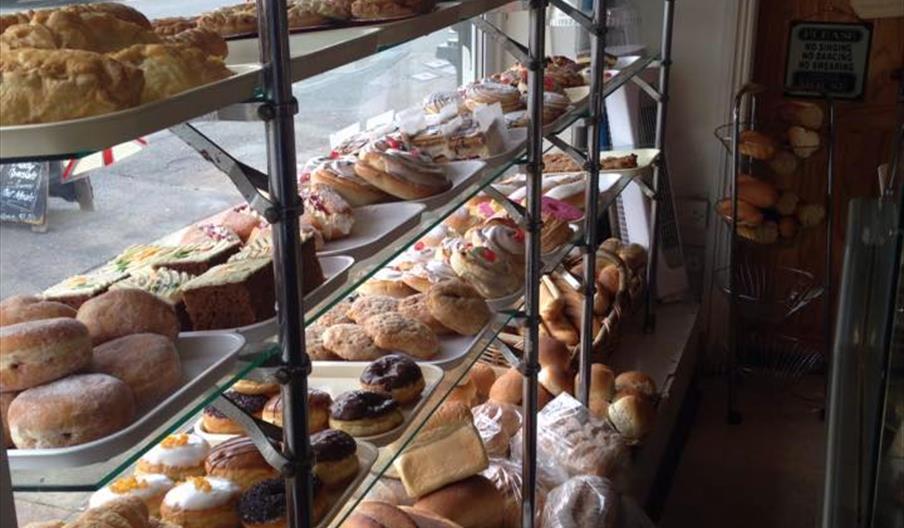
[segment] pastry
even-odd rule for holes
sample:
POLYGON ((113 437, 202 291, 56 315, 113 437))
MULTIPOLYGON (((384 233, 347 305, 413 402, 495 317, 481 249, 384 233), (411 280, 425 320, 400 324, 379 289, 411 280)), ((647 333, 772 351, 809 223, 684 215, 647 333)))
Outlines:
POLYGON ((318 324, 306 326, 305 331, 305 342, 306 352, 312 360, 319 361, 333 361, 343 359, 324 346, 322 334, 326 329, 318 324))
POLYGON ((176 35, 189 30, 197 28, 197 20, 193 17, 165 17, 154 19, 151 23, 152 28, 157 35, 164 38, 176 35))
POLYGON ((480 127, 478 121, 469 117, 457 117, 443 126, 443 131, 446 141, 447 158, 453 160, 461 160, 492 157, 493 153, 499 150, 500 142, 495 134, 499 134, 492 124, 485 130, 480 127))
POLYGON ((353 207, 357 207, 389 201, 392 197, 369 183, 357 175, 354 168, 358 158, 351 156, 346 156, 335 159, 329 159, 319 164, 311 173, 311 183, 329 186, 353 207))
POLYGON ((437 336, 446 335, 454 332, 438 321, 432 314, 428 307, 426 296, 423 292, 400 300, 398 307, 398 312, 404 317, 416 320, 430 328, 437 336))
POLYGON ((556 173, 563 172, 578 172, 582 170, 582 167, 575 162, 569 155, 563 152, 551 152, 543 155, 543 162, 544 172, 556 173))
POLYGON ((347 312, 347 316, 356 323, 362 324, 370 317, 377 314, 396 311, 398 306, 398 300, 392 297, 371 295, 358 297, 352 304, 347 312))
POLYGON ((130 108, 139 104, 145 82, 143 73, 139 69, 98 53, 76 50, 50 50, 25 48, 0 52, 0 125, 4 126, 61 121, 93 116, 130 108))
POLYGON ((640 442, 653 428, 656 418, 656 410, 647 398, 632 394, 628 394, 611 402, 608 408, 608 418, 613 427, 624 437, 627 443, 632 444, 640 442))
POLYGON ((476 386, 471 378, 469 373, 465 373, 461 378, 456 385, 447 396, 446 401, 453 402, 459 402, 464 404, 469 408, 473 407, 480 403, 476 386))
POLYGON ((225 65, 220 57, 213 56, 198 47, 174 44, 138 44, 109 55, 124 64, 128 64, 142 71, 145 79, 140 102, 143 104, 167 98, 188 90, 229 77, 232 73, 225 65))
POLYGON ((508 260, 515 273, 523 273, 525 252, 525 233, 512 221, 497 219, 490 219, 481 226, 472 228, 466 233, 464 238, 474 246, 487 247, 502 258, 508 260))
POLYGON ((248 378, 244 378, 235 382, 231 388, 238 393, 249 395, 261 395, 272 396, 280 392, 280 386, 276 381, 271 381, 248 378))
POLYGON ((624 156, 609 156, 605 157, 600 160, 600 168, 606 170, 613 170, 635 168, 637 167, 637 155, 632 153, 624 156))
MULTIPOLYGON (((738 226, 755 227, 763 223, 764 217, 762 211, 750 204, 740 199, 737 202, 737 212, 739 219, 738 226)), ((730 223, 731 220, 732 204, 730 199, 723 199, 717 203, 716 208, 717 213, 730 223)))
POLYGON ((386 353, 374 341, 364 327, 354 324, 338 324, 325 329, 322 335, 323 345, 326 349, 343 359, 351 361, 370 361, 381 357, 386 353))
POLYGON ((354 0, 351 4, 351 13, 353 18, 366 20, 369 19, 377 19, 401 17, 415 15, 416 11, 400 2, 396 2, 392 0, 354 0))
POLYGON ((355 322, 347 316, 347 314, 356 299, 354 296, 349 296, 336 303, 333 307, 323 314, 316 320, 316 324, 325 328, 337 324, 355 322))
POLYGON ((126 278, 128 274, 121 270, 106 266, 98 270, 87 274, 72 276, 58 283, 44 291, 41 295, 46 301, 56 301, 70 306, 77 310, 84 302, 105 292, 112 285, 126 278))
POLYGON ((216 477, 193 477, 171 489, 165 496, 161 506, 161 519, 185 528, 236 528, 239 524, 238 514, 236 510, 240 489, 236 484, 228 480, 216 477))
POLYGON ((205 459, 204 468, 208 476, 226 479, 234 483, 244 490, 263 480, 279 477, 280 473, 268 463, 249 437, 236 437, 228 440, 214 447, 205 459))
POLYGON ((240 238, 243 243, 249 242, 253 234, 258 230, 266 226, 266 222, 256 215, 246 211, 242 206, 237 206, 218 216, 216 223, 219 226, 235 233, 240 238))
POLYGON ((210 446, 206 440, 195 434, 179 433, 168 436, 142 456, 138 461, 135 470, 135 476, 160 474, 166 476, 176 483, 193 476, 200 476, 205 474, 204 461, 210 451, 210 446))
MULTIPOLYGON (((429 245, 421 241, 419 241, 393 260, 393 265, 401 271, 405 272, 413 269, 419 266, 423 266, 435 260, 439 246, 435 247, 429 245)), ((417 284, 416 280, 411 284, 417 284)))
POLYGON ((353 479, 359 470, 359 461, 357 455, 357 443, 350 435, 340 430, 326 429, 310 436, 311 447, 314 457, 314 464, 313 471, 317 478, 321 480, 327 488, 334 488, 343 486, 353 479))
POLYGON ((161 401, 182 384, 183 378, 180 356, 173 343, 167 338, 157 334, 144 333, 130 335, 115 339, 98 346, 94 350, 90 368, 92 372, 96 372, 111 375, 125 382, 133 391, 137 408, 147 408, 161 401))
POLYGON ((255 4, 240 4, 238 5, 221 7, 213 11, 202 14, 197 20, 197 27, 211 30, 224 37, 234 36, 252 33, 257 33, 258 23, 255 4))
POLYGON ((9 448, 14 447, 10 433, 7 419, 9 406, 13 400, 18 394, 18 392, 0 392, 0 421, 2 421, 2 439, 4 447, 9 448))
POLYGON ((0 327, 30 321, 57 318, 75 318, 76 310, 65 304, 53 301, 47 301, 35 296, 17 295, 3 300, 0 304, 0 327))
POLYGON ((385 502, 368 500, 359 503, 344 522, 341 528, 418 528, 412 518, 396 506, 385 502))
MULTIPOLYGON (((329 411, 332 400, 331 396, 327 392, 313 388, 308 388, 308 425, 309 433, 313 434, 327 428, 329 420, 329 411)), ((267 402, 262 412, 261 420, 282 427, 283 423, 283 408, 282 395, 278 394, 271 397, 267 402)))
POLYGON ((449 106, 454 106, 457 113, 464 105, 464 100, 459 92, 454 91, 448 91, 434 92, 428 95, 424 100, 422 104, 424 111, 428 114, 439 114, 444 107, 449 106))
POLYGON ((353 436, 369 436, 379 434, 394 429, 403 422, 403 417, 398 408, 398 404, 387 394, 356 390, 341 394, 330 406, 330 416, 329 423, 331 428, 346 432, 353 436))
POLYGON ((380 269, 358 288, 359 292, 366 295, 386 296, 401 299, 414 294, 417 291, 403 281, 404 276, 402 272, 392 267, 385 267, 380 269))
POLYGON ((450 263, 454 271, 467 282, 482 296, 489 299, 503 297, 514 293, 524 286, 518 275, 513 269, 509 262, 503 259, 493 251, 486 247, 474 246, 469 244, 452 253, 450 263))
POLYGON ((91 363, 91 342, 87 328, 77 320, 69 318, 57 318, 44 320, 31 321, 0 327, 0 392, 19 391, 40 385, 60 378, 81 370, 91 363))
POLYGON ((88 505, 89 508, 97 508, 123 497, 136 497, 145 503, 150 516, 159 517, 159 509, 164 496, 174 485, 174 481, 164 475, 156 474, 120 477, 91 495, 88 505))
POLYGON ((470 376, 474 383, 478 394, 481 400, 487 400, 491 388, 496 379, 496 373, 490 365, 482 362, 475 362, 470 371, 470 376))
POLYGON ((57 9, 36 11, 27 24, 17 24, 6 28, 0 36, 0 47, 4 52, 25 48, 56 50, 81 50, 103 54, 113 52, 135 44, 160 43, 160 38, 151 29, 146 19, 142 18, 146 26, 140 25, 110 13, 99 11, 87 11, 77 6, 66 6, 57 9))
POLYGON ((767 161, 771 159, 775 153, 776 149, 776 143, 772 138, 763 133, 749 129, 741 131, 739 150, 741 154, 756 159, 767 161))
POLYGON ((480 221, 480 220, 472 215, 467 207, 460 207, 454 211, 443 221, 443 225, 447 226, 456 233, 463 235, 470 228, 480 221))
POLYGON ((376 346, 385 350, 396 350, 422 360, 428 360, 436 355, 439 351, 439 342, 435 333, 426 326, 418 321, 407 318, 396 312, 387 312, 372 316, 366 319, 363 325, 364 329, 371 338, 376 346))
POLYGON ((10 404, 7 418, 12 439, 18 449, 37 449, 72 446, 105 437, 129 425, 135 417, 135 403, 131 390, 124 382, 103 374, 78 374, 22 391, 10 404))
POLYGON ((490 105, 496 103, 501 105, 503 114, 523 108, 521 94, 518 89, 508 85, 490 81, 471 84, 465 91, 465 106, 472 111, 481 105, 490 105))
POLYGON ((287 14, 288 28, 293 29, 308 28, 322 26, 329 23, 330 19, 320 13, 317 2, 302 0, 295 0, 287 4, 287 14))
POLYGON ((210 330, 246 326, 275 316, 275 294, 273 268, 271 258, 249 258, 230 261, 212 268, 183 286, 183 299, 194 330, 210 330))
POLYGON ((326 241, 341 239, 348 236, 354 224, 354 217, 350 205, 337 192, 327 185, 313 183, 300 190, 304 208, 303 218, 307 219, 324 237, 326 241))
POLYGON ((72 521, 65 525, 65 528, 106 528, 110 527, 127 528, 142 528, 154 526, 145 503, 139 497, 121 497, 90 509, 79 515, 72 521))
POLYGON ((362 153, 355 167, 356 173, 370 184, 395 197, 406 200, 416 200, 426 198, 448 190, 452 185, 444 170, 430 160, 415 154, 394 149, 384 151, 374 150, 362 153))
POLYGON ((137 333, 152 333, 161 335, 175 342, 181 327, 173 306, 150 293, 136 289, 120 289, 109 291, 82 304, 78 310, 77 319, 87 327, 93 343, 96 346, 120 337, 137 333))
POLYGON ((420 367, 413 361, 407 357, 396 354, 390 354, 374 361, 367 366, 362 372, 359 379, 362 389, 366 391, 388 394, 397 402, 402 405, 418 400, 425 387, 425 381, 420 367))
POLYGON ((462 335, 475 335, 489 322, 490 314, 488 306, 477 289, 460 279, 451 279, 436 284, 429 289, 426 297, 427 307, 431 315, 444 326, 462 335))
POLYGON ((559 93, 548 91, 543 94, 542 118, 544 125, 551 123, 567 111, 570 105, 569 98, 559 93))
POLYGON ((459 524, 464 528, 480 528, 501 526, 503 519, 503 509, 499 506, 504 503, 504 497, 488 479, 478 474, 439 489, 419 499, 413 507, 429 511, 459 524))
MULTIPOLYGON (((246 490, 240 497, 236 508, 243 528, 281 528, 287 526, 286 509, 286 492, 284 479, 278 478, 263 481, 246 490)), ((312 477, 313 485, 313 510, 311 514, 313 520, 316 524, 322 519, 328 507, 327 497, 320 480, 316 476, 312 477)))
MULTIPOLYGON (((244 434, 244 430, 241 426, 212 406, 209 406, 204 409, 202 417, 202 422, 204 430, 209 433, 220 434, 244 434)), ((234 390, 230 390, 222 394, 244 411, 256 418, 261 418, 262 412, 270 397, 263 394, 251 395, 239 393, 234 390)))
MULTIPOLYGON (((644 373, 639 371, 627 371, 618 375, 614 381, 614 390, 619 395, 634 394, 654 401, 658 396, 657 390, 655 382, 651 377, 644 373)), ((615 396, 616 399, 620 396, 615 396)))

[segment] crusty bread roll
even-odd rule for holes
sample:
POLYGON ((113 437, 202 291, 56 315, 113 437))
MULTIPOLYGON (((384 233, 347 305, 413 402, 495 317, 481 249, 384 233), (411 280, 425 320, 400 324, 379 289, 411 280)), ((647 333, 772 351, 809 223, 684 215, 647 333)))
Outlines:
POLYGON ((24 390, 65 376, 88 366, 91 356, 91 343, 87 328, 77 320, 69 318, 57 318, 44 320, 30 321, 8 326, 0 327, 0 392, 24 390))
POLYGON ((461 525, 454 522, 429 511, 406 506, 400 506, 399 508, 408 515, 418 528, 461 528, 461 525))
POLYGON ((76 310, 65 304, 53 301, 46 301, 38 297, 32 296, 18 295, 3 300, 0 304, 0 327, 29 321, 56 318, 75 318, 76 310))
POLYGON ((156 334, 145 333, 130 335, 115 339, 94 348, 91 371, 111 375, 125 382, 133 391, 138 408, 148 407, 160 401, 173 392, 182 382, 182 370, 180 357, 173 343, 166 337, 156 334))
POLYGON ((142 290, 126 288, 109 291, 82 304, 78 311, 77 318, 87 326, 95 346, 126 335, 141 333, 153 333, 162 335, 175 342, 180 329, 179 320, 172 306, 154 295, 142 290))
POLYGON ((633 394, 628 394, 612 402, 608 408, 608 415, 610 422, 628 444, 638 443, 653 429, 656 418, 656 410, 647 398, 633 394))
POLYGON ((472 407, 480 403, 476 386, 468 373, 467 372, 457 385, 450 392, 447 397, 447 401, 456 401, 464 403, 469 407, 472 407))
POLYGON ((131 389, 122 381, 104 374, 76 374, 51 383, 26 390, 19 394, 10 405, 8 413, 10 432, 16 447, 26 449, 64 447, 81 444, 107 436, 127 426, 135 418, 135 403, 131 389))
POLYGON ((800 126, 793 126, 788 129, 788 138, 793 148, 794 154, 800 158, 808 158, 820 148, 821 140, 818 133, 800 126))
POLYGON ((4 446, 8 448, 13 446, 12 440, 10 434, 7 420, 8 410, 10 404, 19 392, 4 392, 0 394, 0 421, 2 421, 2 437, 4 446))
POLYGON ((770 137, 760 132, 752 130, 743 130, 740 135, 740 142, 739 149, 742 154, 760 160, 769 160, 774 156, 776 149, 776 142, 770 137))
POLYGON ((770 208, 774 206, 778 200, 779 194, 776 188, 770 183, 748 176, 744 177, 739 177, 738 184, 738 195, 739 199, 759 208, 770 208))
POLYGON ((538 382, 555 397, 564 392, 573 395, 575 388, 573 383, 574 379, 566 368, 555 365, 551 365, 542 368, 538 375, 538 382))
POLYGON ((364 501, 359 503, 352 514, 346 519, 342 525, 343 528, 418 528, 414 521, 404 512, 394 505, 385 502, 373 501, 364 501))
POLYGON ((817 130, 821 128, 823 123, 824 115, 822 108, 813 103, 801 101, 788 101, 779 106, 779 114, 782 119, 790 124, 797 125, 813 130, 817 130))
MULTIPOLYGON (((756 207, 740 199, 739 198, 737 209, 739 219, 738 226, 755 227, 763 223, 764 217, 762 212, 756 207)), ((731 217, 732 207, 730 199, 723 199, 718 202, 716 208, 718 214, 727 220, 731 221, 731 217)))
POLYGON ((615 378, 614 383, 615 392, 625 394, 636 394, 651 399, 655 399, 657 395, 657 390, 655 381, 648 375, 639 371, 627 371, 620 374, 615 378))
POLYGON ((495 372, 491 366, 482 362, 476 362, 473 366, 470 372, 470 376, 476 387, 477 393, 481 400, 485 400, 488 398, 491 388, 497 377, 495 372))
MULTIPOLYGON (((615 376, 613 371, 603 364, 593 364, 591 367, 590 382, 589 409, 598 419, 605 419, 608 414, 608 409, 609 403, 615 394, 615 376)), ((580 393, 581 381, 581 377, 579 372, 575 377, 575 389, 576 393, 580 393)))
POLYGON ((556 339, 545 336, 540 336, 539 342, 538 361, 542 367, 552 366, 559 367, 567 367, 571 359, 571 356, 566 346, 556 339))
POLYGON ((515 368, 511 368, 502 375, 498 377, 492 386, 489 395, 489 399, 496 402, 517 405, 521 403, 523 392, 523 377, 519 371, 515 368))
POLYGON ((503 509, 499 506, 504 502, 504 497, 489 480, 482 476, 475 475, 442 488, 421 498, 415 503, 414 508, 430 511, 459 524, 464 528, 496 528, 503 523, 503 509))
POLYGON ((770 168, 777 174, 781 176, 790 176, 796 172, 798 164, 798 159, 794 154, 787 150, 778 150, 770 161, 769 164, 770 168))

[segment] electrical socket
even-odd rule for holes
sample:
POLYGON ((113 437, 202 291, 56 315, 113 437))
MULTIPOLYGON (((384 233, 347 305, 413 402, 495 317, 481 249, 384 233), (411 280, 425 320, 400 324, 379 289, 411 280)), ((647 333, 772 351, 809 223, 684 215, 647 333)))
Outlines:
POLYGON ((692 197, 686 197, 677 199, 677 218, 684 242, 688 245, 697 245, 701 246, 705 245, 710 208, 708 200, 704 198, 692 197))

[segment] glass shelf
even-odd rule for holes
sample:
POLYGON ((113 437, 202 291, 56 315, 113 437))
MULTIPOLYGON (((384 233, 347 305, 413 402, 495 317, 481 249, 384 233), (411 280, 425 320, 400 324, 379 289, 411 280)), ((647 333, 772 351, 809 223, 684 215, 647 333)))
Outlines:
POLYGON ((226 377, 182 411, 173 416, 143 441, 124 452, 117 454, 111 453, 110 459, 105 462, 88 466, 55 470, 49 474, 46 470, 27 471, 23 470, 11 470, 13 490, 19 492, 37 491, 48 492, 88 492, 97 490, 116 478, 132 465, 146 452, 168 435, 184 429, 187 423, 214 399, 240 379, 278 353, 279 349, 275 344, 271 344, 250 357, 244 356, 237 362, 232 375, 226 377))

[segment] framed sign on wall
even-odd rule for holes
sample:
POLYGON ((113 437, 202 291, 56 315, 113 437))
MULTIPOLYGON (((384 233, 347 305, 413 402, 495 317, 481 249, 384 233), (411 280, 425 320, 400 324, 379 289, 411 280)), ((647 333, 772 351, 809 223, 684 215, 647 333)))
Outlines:
POLYGON ((865 89, 872 31, 872 25, 864 22, 848 23, 809 21, 792 21, 787 52, 784 89, 787 95, 798 97, 820 97, 829 96, 839 99, 862 99, 865 89))

